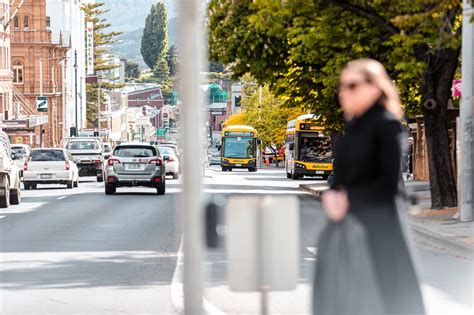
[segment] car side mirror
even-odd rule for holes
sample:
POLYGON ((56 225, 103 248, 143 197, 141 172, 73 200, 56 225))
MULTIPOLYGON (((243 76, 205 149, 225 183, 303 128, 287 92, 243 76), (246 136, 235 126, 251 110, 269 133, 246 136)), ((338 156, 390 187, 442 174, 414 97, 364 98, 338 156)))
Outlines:
POLYGON ((294 150, 294 143, 290 143, 289 146, 289 150, 292 151, 294 150))

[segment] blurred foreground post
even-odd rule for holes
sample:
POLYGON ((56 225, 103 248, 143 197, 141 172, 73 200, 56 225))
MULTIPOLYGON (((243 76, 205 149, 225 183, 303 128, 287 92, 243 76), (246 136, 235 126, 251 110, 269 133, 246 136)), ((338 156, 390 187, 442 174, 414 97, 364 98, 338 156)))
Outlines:
POLYGON ((472 15, 474 13, 471 0, 463 0, 462 61, 462 97, 460 106, 461 134, 460 186, 460 200, 458 200, 458 205, 461 217, 461 221, 468 221, 473 220, 474 216, 473 191, 473 126, 473 93, 474 87, 472 78, 474 70, 473 65, 474 56, 473 51, 474 39, 473 25, 471 21, 472 15))
POLYGON ((203 37, 200 14, 200 0, 179 0, 179 35, 181 59, 180 64, 180 76, 181 80, 180 89, 183 107, 182 118, 184 133, 184 167, 182 200, 184 225, 184 267, 183 283, 184 297, 184 314, 200 315, 203 313, 203 272, 202 268, 203 250, 203 214, 201 194, 201 161, 202 131, 203 125, 201 119, 202 99, 200 93, 200 80, 203 37))

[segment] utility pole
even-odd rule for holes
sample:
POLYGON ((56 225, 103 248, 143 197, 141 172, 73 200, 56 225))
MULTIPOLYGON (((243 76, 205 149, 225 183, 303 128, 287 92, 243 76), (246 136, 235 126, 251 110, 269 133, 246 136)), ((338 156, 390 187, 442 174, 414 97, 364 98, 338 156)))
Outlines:
POLYGON ((203 283, 204 275, 202 263, 204 254, 204 215, 201 188, 201 158, 199 158, 203 151, 203 132, 204 124, 202 119, 203 101, 199 85, 201 70, 204 38, 203 37, 200 13, 201 0, 179 0, 180 21, 179 34, 181 53, 180 72, 181 82, 180 86, 183 104, 182 114, 184 134, 184 154, 183 159, 186 172, 183 177, 183 186, 182 203, 184 226, 183 246, 184 252, 183 279, 184 301, 184 315, 203 315, 203 283))
POLYGON ((462 96, 460 108, 461 134, 460 188, 460 199, 458 203, 461 221, 470 221, 474 219, 474 208, 473 175, 474 177, 473 166, 473 105, 474 107, 473 96, 474 87, 473 76, 474 42, 473 38, 474 34, 473 30, 474 26, 470 21, 474 12, 472 4, 472 0, 463 0, 462 61, 462 96))
POLYGON ((75 121, 76 133, 79 128, 78 123, 78 90, 77 92, 78 86, 78 73, 77 54, 77 50, 75 50, 74 56, 75 60, 74 64, 75 78, 75 121))

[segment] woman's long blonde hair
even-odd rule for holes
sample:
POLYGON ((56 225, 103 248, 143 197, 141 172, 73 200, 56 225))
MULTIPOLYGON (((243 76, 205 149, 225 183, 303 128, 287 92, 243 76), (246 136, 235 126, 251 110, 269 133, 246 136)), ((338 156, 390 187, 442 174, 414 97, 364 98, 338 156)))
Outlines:
POLYGON ((363 74, 369 82, 379 88, 383 94, 380 102, 385 108, 399 119, 403 118, 404 112, 401 103, 398 91, 394 83, 393 83, 383 65, 379 62, 372 59, 365 58, 363 59, 357 59, 352 61, 347 64, 343 71, 350 70, 359 72, 363 74))

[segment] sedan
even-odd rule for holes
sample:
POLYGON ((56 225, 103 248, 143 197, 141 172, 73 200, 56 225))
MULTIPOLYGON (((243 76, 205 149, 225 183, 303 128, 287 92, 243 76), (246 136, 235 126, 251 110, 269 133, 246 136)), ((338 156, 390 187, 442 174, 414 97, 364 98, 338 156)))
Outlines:
POLYGON ((116 146, 112 154, 108 160, 105 170, 105 176, 106 180, 105 189, 105 194, 110 195, 115 193, 118 187, 129 187, 140 186, 156 188, 158 196, 165 194, 165 169, 162 160, 156 147, 152 145, 143 143, 134 143, 132 144, 121 144, 116 146))
POLYGON ((180 162, 173 148, 165 146, 158 146, 158 150, 159 150, 161 156, 163 156, 163 160, 165 161, 166 175, 172 175, 174 180, 179 178, 180 170, 180 162))
POLYGON ((59 184, 66 185, 68 189, 72 189, 74 187, 78 187, 79 177, 79 173, 78 168, 71 155, 67 150, 60 148, 43 148, 39 149, 33 149, 23 167, 23 182, 26 190, 32 189, 36 189, 38 184, 59 184))
POLYGON ((17 165, 20 170, 20 177, 23 177, 23 170, 24 164, 30 154, 31 150, 30 146, 25 144, 16 144, 11 146, 11 150, 13 154, 16 154, 17 158, 15 161, 17 165))

